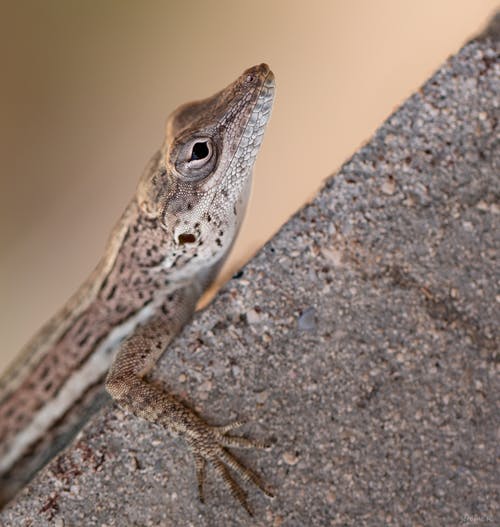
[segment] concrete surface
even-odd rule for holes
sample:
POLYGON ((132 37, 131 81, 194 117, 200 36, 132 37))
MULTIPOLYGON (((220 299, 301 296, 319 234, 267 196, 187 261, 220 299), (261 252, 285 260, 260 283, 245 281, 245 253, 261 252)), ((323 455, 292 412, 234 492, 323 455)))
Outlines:
POLYGON ((313 202, 299 211, 183 333, 161 361, 154 375, 213 423, 226 423, 238 416, 252 419, 243 431, 252 437, 277 439, 272 451, 243 451, 240 458, 257 469, 278 492, 274 501, 249 488, 255 518, 248 518, 209 470, 206 505, 198 503, 193 462, 182 441, 109 406, 88 424, 72 447, 51 463, 0 515, 2 526, 268 525, 273 527, 317 525, 499 525, 498 451, 499 387, 497 372, 499 335, 500 150, 499 145, 500 91, 499 32, 491 30, 456 54, 378 130, 374 137, 328 182, 313 202))

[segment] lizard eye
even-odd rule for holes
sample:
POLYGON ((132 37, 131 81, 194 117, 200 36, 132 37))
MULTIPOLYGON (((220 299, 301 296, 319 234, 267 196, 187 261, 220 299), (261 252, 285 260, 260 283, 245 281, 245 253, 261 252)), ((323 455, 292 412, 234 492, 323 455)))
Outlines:
POLYGON ((216 148, 211 138, 207 137, 197 137, 187 142, 183 145, 177 158, 176 167, 180 175, 184 178, 188 180, 194 181, 202 179, 208 176, 214 169, 216 162, 216 148))
POLYGON ((213 150, 212 141, 208 138, 197 138, 193 141, 189 143, 188 142, 186 155, 187 159, 187 167, 193 168, 195 169, 203 166, 209 162, 213 154, 213 150))

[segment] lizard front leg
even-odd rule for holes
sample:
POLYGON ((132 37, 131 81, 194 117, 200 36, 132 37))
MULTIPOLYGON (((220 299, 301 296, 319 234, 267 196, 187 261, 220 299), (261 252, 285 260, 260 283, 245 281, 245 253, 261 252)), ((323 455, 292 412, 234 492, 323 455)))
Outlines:
POLYGON ((111 367, 106 380, 106 388, 113 398, 121 407, 137 416, 157 424, 182 437, 186 440, 194 456, 200 499, 203 503, 203 488, 206 464, 210 463, 222 479, 232 496, 238 500, 248 513, 252 514, 248 504, 246 493, 233 476, 229 468, 244 481, 254 483, 267 495, 272 496, 258 475, 241 463, 227 448, 231 447, 248 448, 266 448, 266 443, 227 434, 241 425, 241 420, 226 426, 211 426, 167 392, 149 382, 144 378, 167 346, 191 316, 194 309, 195 298, 191 298, 188 291, 180 290, 169 297, 158 311, 158 314, 136 330, 134 334, 123 343, 111 367))

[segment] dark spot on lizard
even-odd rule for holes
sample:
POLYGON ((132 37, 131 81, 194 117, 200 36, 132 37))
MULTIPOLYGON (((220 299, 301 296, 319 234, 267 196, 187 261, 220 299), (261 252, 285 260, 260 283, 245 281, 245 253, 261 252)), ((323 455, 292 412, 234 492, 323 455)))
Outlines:
POLYGON ((109 275, 106 275, 106 276, 103 281, 101 285, 101 291, 105 289, 107 285, 108 281, 109 275))
POLYGON ((88 341, 90 337, 90 332, 89 332, 85 334, 84 337, 77 342, 77 345, 80 347, 84 346, 88 341))
POLYGON ((113 285, 110 291, 106 297, 107 302, 108 301, 111 300, 114 296, 116 292, 117 286, 115 285, 117 284, 113 285))
POLYGON ((217 245, 220 247, 222 246, 222 242, 221 242, 220 238, 218 238, 215 240, 217 245))
MULTIPOLYGON (((76 334, 77 336, 81 334, 85 329, 87 325, 88 321, 88 319, 83 319, 82 323, 79 326, 76 334)), ((53 357, 57 357, 57 355, 56 355, 53 357)))
POLYGON ((122 243, 126 242, 128 239, 130 235, 130 228, 128 228, 123 238, 122 243))
POLYGON ((206 217, 208 223, 209 223, 211 222, 211 218, 210 214, 207 214, 206 217))

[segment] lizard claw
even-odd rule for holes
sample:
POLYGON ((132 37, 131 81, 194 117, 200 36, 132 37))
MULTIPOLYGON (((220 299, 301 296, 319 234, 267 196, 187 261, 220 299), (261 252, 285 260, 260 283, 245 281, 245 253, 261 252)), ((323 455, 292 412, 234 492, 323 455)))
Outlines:
POLYGON ((204 496, 204 491, 203 486, 205 477, 206 465, 206 461, 204 457, 194 452, 195 464, 197 478, 199 499, 201 503, 205 503, 204 496))

